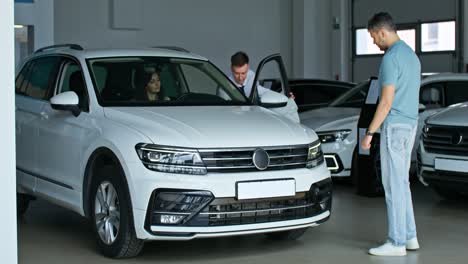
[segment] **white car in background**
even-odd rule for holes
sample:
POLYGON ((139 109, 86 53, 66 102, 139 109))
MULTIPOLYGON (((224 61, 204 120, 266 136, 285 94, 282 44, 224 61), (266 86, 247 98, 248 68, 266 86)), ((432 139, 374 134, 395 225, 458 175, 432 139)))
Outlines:
MULTIPOLYGON (((264 107, 285 107, 288 97, 273 92, 253 102, 246 98, 222 72, 204 57, 178 49, 114 50, 84 50, 80 45, 68 44, 43 48, 35 52, 24 64, 16 79, 16 138, 18 215, 24 214, 31 197, 39 197, 64 207, 90 219, 99 250, 106 256, 117 258, 137 256, 147 240, 177 240, 263 233, 272 238, 297 239, 310 227, 316 226, 327 220, 331 213, 332 185, 317 135, 310 129, 264 107), (160 79, 159 100, 150 101, 147 95, 149 81, 156 82, 156 72, 160 79)), ((277 66, 285 73, 280 56, 274 54, 260 63, 278 62, 277 66)))
POLYGON ((418 156, 418 175, 421 181, 434 189, 441 196, 448 199, 455 199, 462 195, 468 194, 468 102, 451 106, 427 119, 423 130, 421 139, 419 143, 418 156))
MULTIPOLYGON (((353 155, 355 152, 357 141, 357 124, 360 113, 360 107, 364 102, 367 94, 368 82, 366 81, 357 85, 349 91, 339 97, 327 107, 303 112, 298 115, 300 115, 301 123, 313 129, 318 135, 322 143, 322 147, 327 165, 333 177, 347 177, 351 176, 353 155)), ((424 122, 428 117, 450 105, 468 100, 468 74, 450 73, 432 75, 421 79, 420 98, 420 111, 417 137, 415 142, 418 142, 424 122)), ((412 168, 415 169, 417 143, 415 144, 412 154, 412 168)))

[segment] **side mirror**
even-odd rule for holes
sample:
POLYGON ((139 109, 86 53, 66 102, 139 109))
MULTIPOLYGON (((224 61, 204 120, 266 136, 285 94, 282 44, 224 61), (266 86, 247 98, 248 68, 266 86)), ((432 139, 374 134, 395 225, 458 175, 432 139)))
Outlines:
POLYGON ((425 105, 420 103, 418 109, 419 113, 421 113, 425 111, 426 109, 425 105))
POLYGON ((76 117, 80 115, 81 111, 81 110, 78 105, 79 103, 79 99, 76 93, 72 91, 68 91, 56 95, 54 96, 50 99, 51 107, 56 110, 69 111, 71 111, 74 116, 76 117))
POLYGON ((265 91, 260 98, 260 105, 266 108, 275 108, 284 107, 286 106, 288 102, 288 98, 284 95, 276 92, 270 91, 265 91))

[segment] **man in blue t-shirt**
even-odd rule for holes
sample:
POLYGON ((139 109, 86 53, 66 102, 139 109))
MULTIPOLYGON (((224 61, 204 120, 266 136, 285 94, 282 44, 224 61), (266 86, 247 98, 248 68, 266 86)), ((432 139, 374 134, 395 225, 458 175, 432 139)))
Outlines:
POLYGON ((419 250, 409 180, 409 170, 411 158, 411 152, 415 139, 418 115, 420 77, 421 68, 419 59, 411 48, 404 42, 400 40, 391 16, 387 13, 377 13, 368 21, 368 30, 374 42, 381 50, 385 51, 379 70, 379 79, 381 91, 379 103, 372 121, 361 143, 362 149, 369 149, 373 135, 380 126, 381 130, 380 145, 382 182, 384 187, 387 207, 388 227, 388 235, 387 242, 380 246, 369 250, 369 254, 381 256, 406 256, 406 250, 419 250))

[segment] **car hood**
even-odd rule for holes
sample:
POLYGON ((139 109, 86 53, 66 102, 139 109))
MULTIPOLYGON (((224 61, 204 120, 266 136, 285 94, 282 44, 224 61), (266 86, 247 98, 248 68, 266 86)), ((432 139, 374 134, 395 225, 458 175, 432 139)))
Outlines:
POLYGON ((261 107, 255 106, 187 106, 179 107, 107 107, 104 111, 107 118, 137 130, 148 137, 155 144, 173 146, 203 148, 247 147, 258 146, 273 146, 307 144, 319 139, 315 133, 311 130, 261 107))
POLYGON ((439 112, 428 118, 426 122, 430 124, 438 125, 453 126, 468 126, 468 101, 463 103, 457 104, 449 107, 439 112))
POLYGON ((324 108, 316 109, 300 113, 300 119, 302 124, 307 126, 311 128, 316 131, 319 131, 331 129, 340 128, 347 124, 352 123, 354 124, 359 118, 360 112, 360 108, 330 107, 326 107, 324 108))

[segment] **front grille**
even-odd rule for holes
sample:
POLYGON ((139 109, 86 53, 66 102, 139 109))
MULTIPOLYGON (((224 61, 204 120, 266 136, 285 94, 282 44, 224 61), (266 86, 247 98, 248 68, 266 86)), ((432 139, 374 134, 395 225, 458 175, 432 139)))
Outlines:
POLYGON ((314 184, 308 192, 297 193, 295 197, 285 198, 279 198, 257 199, 244 201, 240 201, 233 198, 219 198, 214 200, 203 210, 195 217, 188 222, 187 225, 194 226, 216 226, 237 225, 261 223, 291 220, 312 217, 331 209, 331 198, 332 188, 331 179, 314 184))
MULTIPOLYGON (((253 154, 259 148, 233 148, 231 149, 201 149, 199 150, 201 157, 209 172, 239 172, 258 171, 253 162, 253 154)), ((262 147, 260 148, 266 151, 270 159, 269 165, 266 170, 277 170, 303 168, 306 167, 309 145, 295 145, 297 146, 275 147, 262 147)), ((322 161, 317 163, 323 162, 323 155, 319 157, 322 161)))
POLYGON ((426 151, 431 153, 453 155, 461 155, 466 156, 468 151, 468 127, 440 126, 430 125, 426 125, 423 131, 423 144, 426 151))

